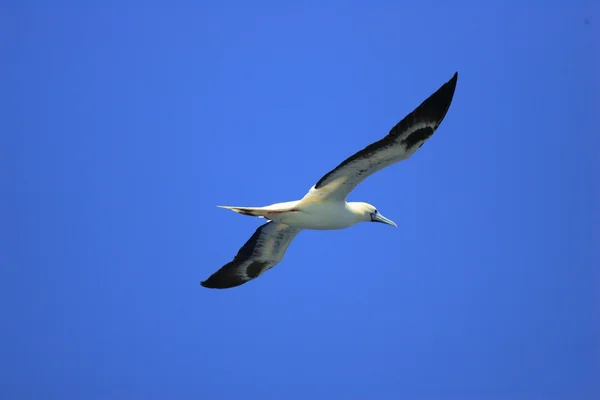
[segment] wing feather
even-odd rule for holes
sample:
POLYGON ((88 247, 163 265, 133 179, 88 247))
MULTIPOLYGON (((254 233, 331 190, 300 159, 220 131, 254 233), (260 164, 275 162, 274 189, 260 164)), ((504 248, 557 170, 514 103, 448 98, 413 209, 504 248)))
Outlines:
POLYGON ((332 170, 323 176, 310 190, 303 200, 329 199, 340 201, 344 201, 351 191, 370 175, 388 166, 408 158, 422 146, 433 134, 444 118, 451 104, 457 83, 458 73, 455 73, 451 79, 425 100, 412 112, 394 126, 384 138, 366 147, 345 160, 332 170))
POLYGON ((279 263, 283 258, 290 244, 301 229, 278 223, 269 221, 258 228, 246 243, 242 246, 233 260, 225 265, 200 284, 204 287, 220 289, 229 288, 241 285, 251 280, 256 278, 279 263))

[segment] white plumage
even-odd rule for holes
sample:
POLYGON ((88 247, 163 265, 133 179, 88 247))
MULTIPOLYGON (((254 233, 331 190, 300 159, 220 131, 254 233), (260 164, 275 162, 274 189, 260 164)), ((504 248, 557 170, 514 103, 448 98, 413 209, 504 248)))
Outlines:
POLYGON ((278 203, 263 207, 242 207, 220 206, 242 214, 265 218, 269 220, 265 225, 260 226, 231 262, 225 265, 200 284, 209 288, 228 288, 238 286, 257 277, 280 262, 295 236, 303 229, 323 230, 344 229, 361 222, 379 222, 395 226, 394 222, 381 215, 375 207, 367 203, 345 201, 350 192, 370 175, 386 167, 408 158, 418 150, 434 133, 444 118, 452 101, 459 73, 455 73, 452 78, 391 129, 388 135, 351 156, 321 178, 301 200, 278 203))

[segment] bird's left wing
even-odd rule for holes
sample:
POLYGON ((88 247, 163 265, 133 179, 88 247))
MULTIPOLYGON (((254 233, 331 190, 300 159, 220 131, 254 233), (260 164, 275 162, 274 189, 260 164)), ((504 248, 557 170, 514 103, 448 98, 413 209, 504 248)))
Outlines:
POLYGON ((248 241, 244 244, 232 261, 225 265, 200 284, 204 287, 220 289, 229 288, 241 285, 248 281, 256 278, 279 263, 283 258, 286 251, 292 241, 302 229, 270 221, 258 228, 248 241))
POLYGON ((451 79, 425 100, 412 112, 392 128, 387 136, 351 156, 321 178, 310 190, 302 200, 304 202, 328 200, 344 201, 351 191, 370 175, 390 165, 408 158, 422 146, 433 134, 444 118, 451 104, 455 90, 458 75, 456 72, 451 79))

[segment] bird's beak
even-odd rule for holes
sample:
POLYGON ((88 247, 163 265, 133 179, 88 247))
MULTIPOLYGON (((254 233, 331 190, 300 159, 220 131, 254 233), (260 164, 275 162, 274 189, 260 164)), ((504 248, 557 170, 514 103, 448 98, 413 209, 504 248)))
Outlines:
POLYGON ((396 227, 397 227, 397 224, 391 220, 385 217, 379 213, 372 215, 372 220, 375 222, 379 222, 390 225, 396 227))

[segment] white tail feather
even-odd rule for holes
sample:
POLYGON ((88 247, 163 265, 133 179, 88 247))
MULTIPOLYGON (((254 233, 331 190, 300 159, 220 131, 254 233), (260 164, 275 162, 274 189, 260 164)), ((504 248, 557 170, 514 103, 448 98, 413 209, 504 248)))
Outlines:
POLYGON ((249 216, 253 216, 262 218, 266 217, 264 215, 266 211, 264 208, 260 207, 245 207, 223 206, 217 206, 217 207, 231 210, 240 214, 249 216))

